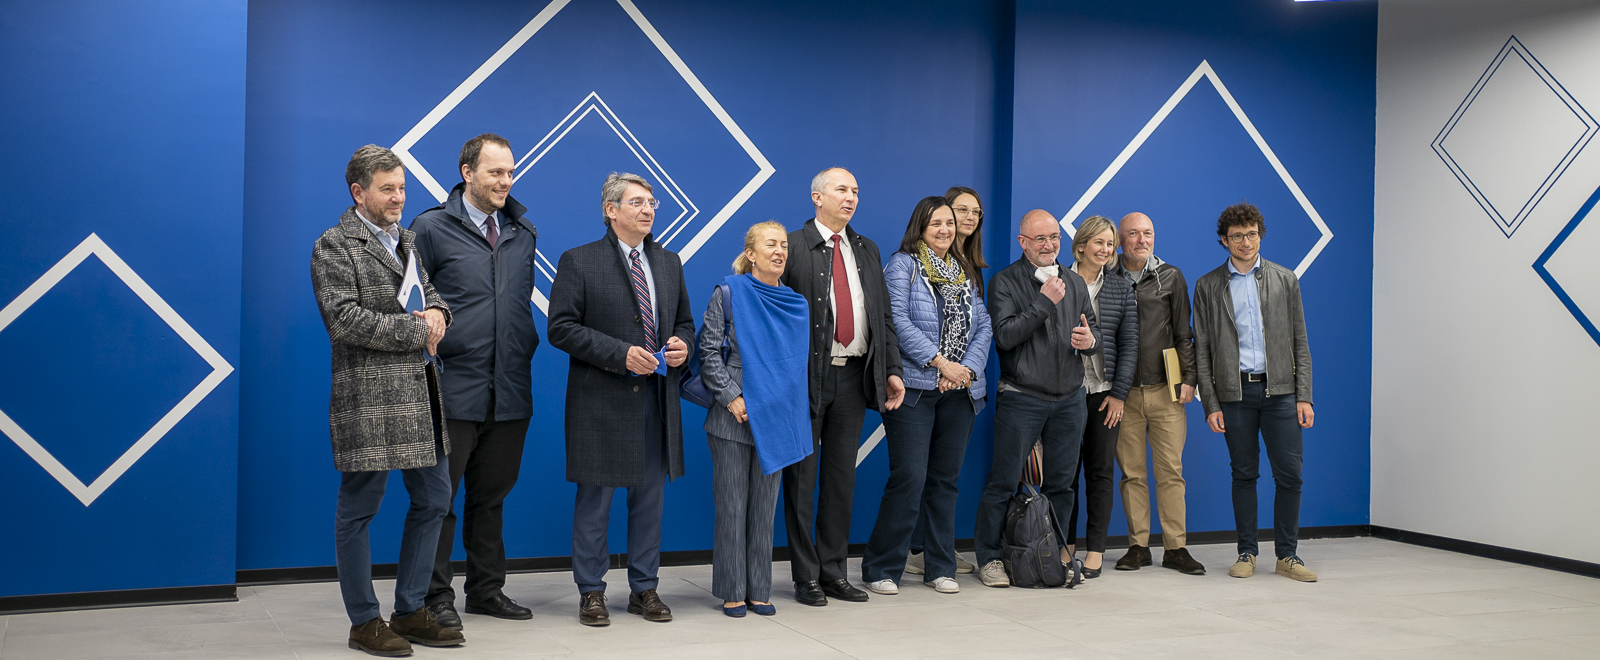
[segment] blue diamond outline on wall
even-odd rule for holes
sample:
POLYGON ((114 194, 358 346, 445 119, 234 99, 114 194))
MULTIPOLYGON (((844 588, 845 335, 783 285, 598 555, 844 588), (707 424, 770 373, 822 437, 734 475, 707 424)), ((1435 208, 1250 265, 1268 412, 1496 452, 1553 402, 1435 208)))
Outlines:
POLYGON ((1430 145, 1435 153, 1507 238, 1512 236, 1600 129, 1600 124, 1515 36, 1511 35, 1430 145), (1512 55, 1517 55, 1583 125, 1585 130, 1567 150, 1562 160, 1555 165, 1528 199, 1508 218, 1502 210, 1495 206, 1461 166, 1448 152, 1443 144, 1500 67, 1512 55))
POLYGON ((1600 332, 1595 323, 1572 298, 1547 268, 1547 263, 1563 245, 1578 226, 1591 212, 1600 200, 1600 188, 1597 188, 1533 264, 1533 268, 1562 303, 1596 343, 1600 345, 1600 332))

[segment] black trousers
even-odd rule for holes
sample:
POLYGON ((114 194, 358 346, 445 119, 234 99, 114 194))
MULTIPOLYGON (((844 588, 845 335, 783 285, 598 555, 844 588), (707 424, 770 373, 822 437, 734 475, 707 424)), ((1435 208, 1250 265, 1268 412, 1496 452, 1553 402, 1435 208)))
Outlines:
POLYGON ((856 461, 867 403, 864 393, 865 358, 852 358, 843 366, 825 365, 820 390, 821 410, 811 418, 815 451, 807 458, 784 469, 783 488, 792 577, 795 582, 847 580, 846 572, 856 461))
MULTIPOLYGON (((1082 476, 1086 483, 1083 489, 1079 489, 1079 467, 1073 470, 1073 492, 1083 492, 1086 503, 1086 550, 1104 553, 1112 508, 1115 479, 1115 455, 1121 422, 1108 428, 1105 424, 1109 410, 1099 409, 1109 395, 1108 391, 1088 395, 1086 399, 1088 418, 1084 431, 1079 460, 1082 476)), ((1080 500, 1074 496, 1065 532, 1067 545, 1075 544, 1080 500)))
MULTIPOLYGON (((430 605, 455 601, 451 561, 457 518, 453 503, 464 477, 466 488, 465 500, 461 517, 463 544, 467 554, 464 590, 468 603, 481 602, 500 594, 506 579, 506 553, 502 534, 504 501, 518 480, 529 419, 477 421, 446 419, 452 446, 448 462, 452 504, 442 523, 437 543, 437 550, 426 602, 430 605)), ((493 419, 494 398, 491 393, 486 419, 493 419)))

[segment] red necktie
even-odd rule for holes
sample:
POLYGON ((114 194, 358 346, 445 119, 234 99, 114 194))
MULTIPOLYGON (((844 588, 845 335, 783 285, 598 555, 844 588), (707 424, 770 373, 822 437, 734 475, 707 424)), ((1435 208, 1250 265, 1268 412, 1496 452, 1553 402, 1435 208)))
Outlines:
POLYGON ((848 346, 854 339, 853 305, 845 261, 841 253, 840 234, 835 234, 832 239, 834 248, 833 253, 832 273, 834 302, 837 309, 834 338, 841 345, 848 346))
POLYGON ((486 238, 492 249, 496 247, 499 237, 499 233, 497 229, 494 215, 491 214, 486 220, 485 227, 485 232, 486 238))

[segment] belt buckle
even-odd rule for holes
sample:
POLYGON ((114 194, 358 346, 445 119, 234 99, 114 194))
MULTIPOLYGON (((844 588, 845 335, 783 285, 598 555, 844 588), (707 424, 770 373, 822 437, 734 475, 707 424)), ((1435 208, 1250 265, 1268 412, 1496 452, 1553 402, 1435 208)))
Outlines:
POLYGON ((1266 374, 1245 374, 1245 378, 1246 382, 1264 382, 1266 374))
POLYGON ((834 356, 831 360, 832 366, 844 366, 847 364, 848 358, 844 356, 834 356))

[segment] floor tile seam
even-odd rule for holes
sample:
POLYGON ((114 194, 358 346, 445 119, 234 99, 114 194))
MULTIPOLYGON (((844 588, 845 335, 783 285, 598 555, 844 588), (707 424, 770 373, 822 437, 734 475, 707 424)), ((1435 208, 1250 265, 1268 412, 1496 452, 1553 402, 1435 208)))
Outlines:
POLYGON ((1580 646, 1562 640, 1570 639, 1576 637, 1586 637, 1593 636, 1593 633, 1582 633, 1584 634, 1543 637, 1537 638, 1544 640, 1583 650, 1593 652, 1591 647, 1580 646))
MULTIPOLYGON (((1532 595, 1554 598, 1570 601, 1576 605, 1560 605, 1545 607, 1522 607, 1500 610, 1477 612, 1461 612, 1453 614, 1433 612, 1428 613, 1443 616, 1462 616, 1480 614, 1493 614, 1511 612, 1560 610, 1583 610, 1600 608, 1600 604, 1589 603, 1554 595, 1528 591, 1524 589, 1513 587, 1503 587, 1491 591, 1505 591, 1509 590, 1522 592, 1532 595)), ((1412 596, 1424 596, 1437 594, 1411 594, 1376 597, 1372 597, 1373 600, 1400 607, 1412 607, 1412 609, 1421 609, 1399 603, 1392 602, 1391 599, 1406 598, 1412 596)), ((1444 593, 1473 593, 1469 592, 1441 592, 1444 593)))
POLYGON ((75 630, 27 635, 18 635, 17 638, 52 638, 73 637, 96 633, 126 633, 133 630, 146 631, 161 631, 182 629, 203 626, 215 626, 260 623, 272 623, 279 634, 283 634, 275 621, 268 619, 251 619, 253 620, 188 623, 184 624, 149 625, 126 628, 111 628, 84 630, 75 630))

